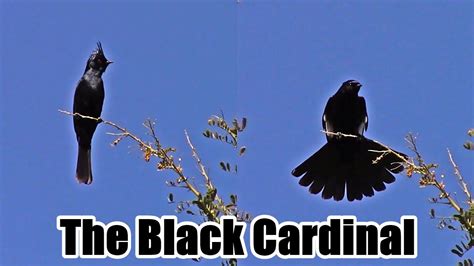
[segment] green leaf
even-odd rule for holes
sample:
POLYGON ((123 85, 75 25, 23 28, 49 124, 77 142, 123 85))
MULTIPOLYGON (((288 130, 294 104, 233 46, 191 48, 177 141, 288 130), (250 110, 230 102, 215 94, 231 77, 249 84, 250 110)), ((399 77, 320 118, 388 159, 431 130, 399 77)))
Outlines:
POLYGON ((219 164, 221 168, 221 169, 225 171, 226 170, 225 165, 225 164, 222 160, 219 164))
POLYGON ((235 259, 230 259, 229 261, 229 265, 232 266, 237 266, 237 260, 235 259))
POLYGON ((430 203, 437 203, 438 199, 436 198, 429 198, 430 203))
POLYGON ((435 218, 435 211, 436 210, 432 209, 430 211, 430 218, 435 218))
POLYGON ((471 259, 467 259, 467 260, 469 264, 467 265, 472 266, 473 266, 473 261, 471 259))
POLYGON ((246 127, 247 123, 247 119, 244 117, 243 119, 242 117, 241 130, 244 130, 246 127))
POLYGON ((217 189, 215 188, 208 188, 208 190, 207 190, 205 198, 206 202, 207 202, 211 201, 210 202, 214 201, 217 194, 217 189))
POLYGON ((465 261, 464 259, 464 266, 472 266, 472 261, 469 262, 470 259, 466 259, 465 261))
POLYGON ((457 250, 455 249, 453 249, 450 251, 460 257, 462 257, 462 253, 461 253, 457 250))
POLYGON ((463 215, 455 214, 454 213, 453 217, 455 220, 460 221, 461 221, 463 217, 461 216, 463 215))
POLYGON ((216 190, 215 188, 211 190, 211 197, 212 201, 214 201, 216 197, 217 193, 217 188, 216 190))
POLYGON ((471 138, 472 137, 474 136, 474 128, 472 128, 468 130, 468 134, 471 138))
POLYGON ((235 128, 230 128, 232 129, 228 129, 230 130, 228 131, 230 135, 234 138, 237 138, 237 129, 235 128))
POLYGON ((461 243, 466 251, 470 249, 470 247, 468 247, 462 240, 461 243))
POLYGON ((246 146, 242 146, 239 151, 239 156, 241 156, 245 153, 246 149, 246 146))
POLYGON ((235 205, 237 201, 237 195, 231 194, 230 197, 232 204, 234 204, 235 205))
POLYGON ((464 143, 463 146, 464 148, 470 150, 474 150, 474 143, 472 141, 468 141, 464 143))
POLYGON ((237 119, 234 118, 232 122, 234 128, 239 129, 239 125, 237 119))

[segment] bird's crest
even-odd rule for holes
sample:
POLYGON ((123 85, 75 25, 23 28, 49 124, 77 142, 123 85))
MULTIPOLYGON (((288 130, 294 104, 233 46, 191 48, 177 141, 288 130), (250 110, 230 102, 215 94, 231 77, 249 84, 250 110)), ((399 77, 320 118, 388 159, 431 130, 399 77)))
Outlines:
POLYGON ((87 70, 91 68, 101 70, 99 71, 104 72, 108 65, 113 62, 108 60, 105 56, 102 46, 100 41, 98 42, 97 43, 97 47, 90 56, 87 63, 86 68, 84 73, 88 71, 87 70))
POLYGON ((106 62, 107 60, 104 54, 102 46, 100 41, 98 42, 97 43, 97 47, 91 55, 89 59, 90 61, 98 59, 102 59, 102 61, 106 62))
POLYGON ((97 49, 95 50, 95 54, 98 55, 104 56, 105 58, 102 47, 100 40, 99 42, 98 40, 97 45, 97 49))

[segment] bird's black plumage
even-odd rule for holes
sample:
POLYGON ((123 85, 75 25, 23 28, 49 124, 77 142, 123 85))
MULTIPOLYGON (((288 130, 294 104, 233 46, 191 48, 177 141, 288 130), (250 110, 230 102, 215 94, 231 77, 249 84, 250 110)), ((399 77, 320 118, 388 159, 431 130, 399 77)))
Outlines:
MULTIPOLYGON (((387 149, 380 144, 362 136, 368 127, 368 118, 365 101, 358 93, 362 85, 354 80, 345 81, 337 92, 327 102, 322 119, 322 126, 326 132, 341 133, 358 137, 346 137, 336 134, 326 133, 327 143, 318 151, 293 170, 292 174, 297 177, 303 176, 299 182, 302 186, 309 187, 309 191, 315 195, 321 192, 324 199, 342 200, 347 187, 347 197, 348 201, 361 200, 364 196, 369 197, 374 196, 374 191, 381 191, 385 189, 385 185, 394 182, 396 178, 391 174, 403 171, 402 159, 394 153, 386 153, 377 163, 373 162, 387 149)), ((394 151, 405 159, 407 155, 394 151)))
MULTIPOLYGON (((92 117, 99 118, 101 114, 104 98, 104 86, 102 78, 101 78, 107 67, 112 62, 107 60, 105 56, 100 41, 96 50, 90 56, 87 62, 85 70, 83 75, 79 81, 75 90, 73 106, 73 112, 92 117)), ((92 180, 91 155, 91 143, 93 135, 99 122, 90 119, 74 116, 73 120, 78 144, 78 157, 76 171, 76 178, 79 183, 91 184, 92 180)))

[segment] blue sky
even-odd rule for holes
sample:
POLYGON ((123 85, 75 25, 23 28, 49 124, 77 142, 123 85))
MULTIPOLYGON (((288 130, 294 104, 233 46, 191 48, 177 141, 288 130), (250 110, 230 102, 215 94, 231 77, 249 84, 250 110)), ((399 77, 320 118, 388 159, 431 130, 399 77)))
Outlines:
MULTIPOLYGON (((106 94, 103 117, 116 122, 141 135, 146 133, 141 121, 149 117, 158 120, 158 133, 165 144, 176 147, 189 174, 197 176, 183 133, 187 129, 222 193, 237 193, 241 207, 254 215, 269 214, 281 221, 324 221, 328 215, 356 215, 359 220, 398 221, 401 215, 418 215, 419 241, 418 258, 413 260, 280 260, 261 261, 251 256, 239 265, 369 265, 453 265, 458 259, 448 251, 462 238, 450 232, 437 230, 435 221, 428 218, 430 206, 427 199, 435 195, 434 189, 420 189, 416 179, 400 175, 387 190, 361 202, 332 202, 310 194, 289 174, 294 167, 325 143, 324 135, 319 132, 321 115, 328 97, 334 93, 343 81, 353 78, 364 84, 360 94, 366 98, 370 122, 367 136, 409 153, 403 138, 409 132, 417 133, 419 146, 428 161, 440 163, 439 173, 446 173, 448 185, 457 189, 445 150, 450 147, 470 186, 474 175, 472 155, 462 148, 467 129, 473 126, 473 3, 468 1, 416 1, 412 2, 378 1, 240 1, 216 1, 121 1, 75 2, 1 1, 0 130, 0 265, 197 265, 193 261, 170 260, 136 260, 133 251, 124 260, 65 260, 61 258, 61 235, 55 224, 57 215, 94 215, 102 222, 123 221, 132 226, 135 216, 148 214, 157 216, 174 214, 174 207, 166 202, 167 194, 172 191, 164 182, 171 177, 169 173, 156 171, 152 164, 143 163, 141 155, 133 145, 125 142, 112 149, 106 126, 99 126, 94 138, 92 157, 95 181, 92 186, 77 185, 74 176, 77 149, 71 118, 56 112, 59 108, 71 110, 74 88, 97 41, 101 41, 107 57, 115 62, 104 75, 106 94), (239 175, 220 174, 218 160, 233 158, 220 146, 200 136, 208 117, 222 109, 227 117, 244 116, 249 119, 248 128, 240 140, 248 147, 247 153, 239 162, 239 175)), ((220 265, 218 261, 203 261, 199 265, 220 265)), ((179 220, 194 220, 191 216, 181 214, 179 220)))

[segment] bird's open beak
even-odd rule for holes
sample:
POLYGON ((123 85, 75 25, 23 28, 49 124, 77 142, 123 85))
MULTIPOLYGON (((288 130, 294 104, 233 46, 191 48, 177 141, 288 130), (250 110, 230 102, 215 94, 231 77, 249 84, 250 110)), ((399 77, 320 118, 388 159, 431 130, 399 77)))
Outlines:
POLYGON ((112 61, 107 60, 106 63, 108 65, 114 62, 112 61))

